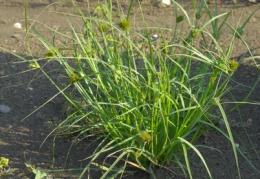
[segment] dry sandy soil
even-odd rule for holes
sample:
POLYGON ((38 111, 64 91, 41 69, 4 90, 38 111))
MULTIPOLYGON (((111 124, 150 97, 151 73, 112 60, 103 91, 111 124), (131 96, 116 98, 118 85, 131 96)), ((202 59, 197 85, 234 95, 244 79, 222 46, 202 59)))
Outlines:
MULTIPOLYGON (((24 18, 24 9, 22 0, 0 0, 0 104, 5 104, 11 108, 10 113, 0 113, 0 157, 5 157, 9 159, 9 165, 14 171, 4 178, 34 178, 34 174, 25 167, 26 162, 45 169, 74 168, 83 168, 87 161, 80 161, 90 154, 93 147, 91 140, 82 142, 72 148, 65 166, 65 160, 70 146, 72 142, 69 137, 57 138, 55 142, 55 154, 52 153, 53 139, 52 135, 45 141, 46 136, 52 131, 53 127, 64 119, 64 99, 60 97, 55 98, 36 111, 34 111, 47 101, 58 92, 44 76, 34 71, 28 71, 28 63, 24 63, 10 53, 14 53, 29 59, 42 57, 45 52, 44 47, 37 42, 33 37, 29 37, 30 50, 25 39, 24 18), (17 29, 12 26, 17 22, 22 23, 22 29, 17 29), (9 51, 2 50, 3 48, 8 49, 9 51)), ((260 169, 260 106, 254 105, 245 105, 240 108, 240 113, 234 112, 228 116, 230 120, 235 139, 241 149, 256 168, 260 169), (242 118, 240 122, 240 114, 242 118)), ((201 149, 202 154, 204 155, 209 165, 215 179, 233 179, 238 178, 235 163, 231 146, 224 138, 214 131, 209 131, 205 137, 198 142, 217 148, 220 152, 208 149, 201 149)), ((241 65, 234 76, 235 80, 239 81, 241 85, 236 87, 233 92, 236 99, 240 100, 248 94, 249 90, 242 85, 253 86, 259 78, 259 73, 256 67, 249 63, 241 65)), ((244 37, 248 44, 254 55, 260 55, 260 9, 250 21, 246 27, 244 37)), ((67 23, 63 15, 54 14, 50 11, 56 11, 73 12, 72 8, 68 6, 55 5, 47 9, 38 20, 52 27, 60 26, 66 29, 67 23)), ((153 1, 150 3, 146 3, 143 8, 145 14, 157 20, 171 22, 167 17, 172 13, 172 7, 160 7, 153 1)), ((231 25, 237 25, 245 20, 249 14, 259 7, 259 4, 250 4, 240 1, 235 8, 230 21, 231 25)), ((49 0, 28 0, 28 15, 31 19, 35 19, 44 8, 50 3, 49 0)), ((208 178, 205 170, 202 164, 195 155, 191 153, 192 170, 196 179, 208 178)), ((255 179, 260 177, 241 156, 240 163, 241 174, 243 179, 255 179)), ((179 170, 173 165, 168 166, 177 172, 171 173, 161 169, 155 172, 159 178, 186 178, 179 174, 179 170)), ((62 76, 56 63, 48 63, 48 66, 46 69, 57 82, 66 80, 62 76)), ((49 178, 77 178, 79 171, 65 172, 50 173, 49 178)), ((235 47, 233 56, 236 60, 240 60, 244 55, 247 55, 247 49, 242 47, 242 43, 238 43, 235 47)), ((260 101, 260 84, 257 84, 253 93, 249 100, 252 101, 260 101)), ((221 13, 227 11, 232 7, 232 2, 222 2, 224 3, 220 8, 221 13)), ((131 178, 149 178, 148 174, 139 172, 131 178)), ((127 7, 129 1, 125 0, 121 0, 122 8, 127 7)), ((182 1, 179 2, 186 8, 190 8, 190 3, 182 1)), ((79 0, 78 4, 83 8, 86 4, 79 0)), ((90 178, 98 178, 98 174, 93 174, 90 178)), ((258 63, 260 59, 256 59, 258 63)))

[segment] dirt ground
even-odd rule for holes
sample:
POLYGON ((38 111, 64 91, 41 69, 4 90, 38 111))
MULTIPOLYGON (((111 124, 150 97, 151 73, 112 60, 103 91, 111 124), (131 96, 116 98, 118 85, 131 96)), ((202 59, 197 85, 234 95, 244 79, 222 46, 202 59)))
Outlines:
MULTIPOLYGON (((15 171, 3 178, 23 179, 30 178, 34 178, 33 173, 26 168, 25 163, 29 163, 35 166, 48 170, 52 169, 73 168, 82 168, 87 162, 81 160, 88 156, 93 148, 92 140, 84 141, 74 146, 68 156, 68 161, 65 160, 72 142, 69 138, 65 137, 57 138, 54 143, 52 135, 45 142, 44 140, 52 130, 64 117, 64 99, 61 97, 57 97, 47 103, 46 102, 58 92, 46 77, 34 71, 28 71, 28 63, 23 62, 10 53, 14 53, 29 59, 42 57, 45 52, 44 47, 37 42, 33 37, 29 37, 30 51, 25 39, 24 18, 24 8, 22 0, 0 0, 0 103, 9 106, 12 110, 8 113, 0 113, 0 157, 5 157, 9 159, 9 166, 15 171), (13 24, 18 22, 22 24, 22 29, 13 28, 13 24), (52 152, 52 148, 55 144, 55 153, 52 152), (8 52, 2 49, 8 49, 8 52), (36 112, 35 110, 40 107, 36 112)), ((240 148, 256 168, 260 170, 260 105, 244 105, 237 111, 232 113, 228 116, 230 120, 235 139, 240 148)), ((234 157, 231 146, 224 137, 214 131, 209 131, 205 137, 199 140, 198 143, 214 147, 220 151, 200 148, 202 153, 206 159, 214 178, 219 179, 233 179, 238 178, 234 157)), ((245 63, 239 67, 234 77, 240 84, 232 91, 236 100, 241 100, 248 94, 249 90, 245 86, 253 86, 260 76, 257 68, 251 63, 245 63)), ((260 55, 260 9, 250 21, 245 30, 244 37, 254 55, 260 55)), ((50 11, 56 11, 73 12, 72 7, 56 5, 48 8, 38 20, 52 27, 60 26, 69 31, 66 27, 67 23, 63 15, 54 14, 50 11)), ((168 17, 172 12, 172 7, 160 7, 155 1, 144 3, 143 11, 146 15, 157 20, 171 23, 168 17)), ((241 24, 249 14, 259 7, 260 3, 252 4, 242 1, 240 1, 234 11, 229 22, 233 25, 241 24)), ((44 8, 49 4, 51 0, 28 0, 28 15, 31 19, 35 19, 44 8)), ((195 179, 209 178, 202 164, 193 152, 190 153, 191 167, 195 179)), ((240 165, 241 175, 243 179, 256 179, 260 177, 244 159, 240 157, 240 165)), ((162 169, 156 171, 157 178, 184 178, 174 164, 167 166, 177 173, 171 173, 162 169)), ((67 80, 61 75, 58 64, 51 62, 46 69, 57 83, 67 80)), ((71 171, 69 172, 62 172, 50 173, 49 178, 77 178, 79 175, 79 171, 71 171)), ((235 47, 233 57, 238 60, 247 55, 247 50, 239 42, 235 47)), ((260 101, 260 84, 258 84, 249 100, 252 101, 260 101)), ((223 1, 220 10, 222 13, 228 11, 232 5, 231 1, 223 1)), ((125 178, 150 178, 144 172, 139 172, 133 176, 129 176, 125 178)), ((190 3, 186 1, 179 1, 186 8, 190 8, 190 3)), ((129 0, 121 0, 123 9, 127 7, 129 0)), ((84 8, 87 4, 82 1, 78 1, 79 6, 84 8)), ((98 175, 94 174, 90 178, 98 178, 98 175)), ((255 60, 260 64, 260 59, 255 60)))

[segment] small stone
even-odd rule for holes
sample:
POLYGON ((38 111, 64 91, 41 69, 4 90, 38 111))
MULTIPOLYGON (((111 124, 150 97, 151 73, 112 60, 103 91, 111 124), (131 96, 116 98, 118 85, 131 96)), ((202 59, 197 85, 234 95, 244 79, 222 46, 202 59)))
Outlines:
POLYGON ((22 27, 21 23, 15 23, 14 26, 16 28, 21 29, 22 27))
POLYGON ((257 3, 257 0, 248 0, 249 3, 257 3))
POLYGON ((7 113, 11 111, 10 107, 9 107, 5 105, 0 105, 0 112, 3 113, 7 113))
POLYGON ((151 39, 152 41, 156 41, 159 37, 157 34, 153 34, 155 35, 152 35, 151 39))
POLYGON ((171 1, 169 0, 162 0, 162 3, 166 5, 170 5, 171 3, 171 1))
POLYGON ((250 118, 247 120, 247 124, 250 126, 252 124, 253 120, 254 119, 250 118))
POLYGON ((33 87, 29 87, 27 88, 29 91, 33 91, 33 87))
POLYGON ((137 47, 139 50, 142 49, 143 45, 140 43, 141 44, 137 44, 137 47))

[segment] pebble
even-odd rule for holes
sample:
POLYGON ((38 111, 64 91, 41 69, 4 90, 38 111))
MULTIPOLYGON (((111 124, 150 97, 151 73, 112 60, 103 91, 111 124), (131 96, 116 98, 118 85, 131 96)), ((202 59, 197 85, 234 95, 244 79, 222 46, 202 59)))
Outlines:
POLYGON ((170 5, 171 3, 171 1, 169 0, 162 0, 162 3, 166 5, 170 5))
POLYGON ((156 41, 159 37, 157 34, 153 34, 155 35, 152 35, 151 39, 152 41, 156 41))
POLYGON ((33 87, 28 87, 27 90, 32 91, 33 91, 33 87))
POLYGON ((13 26, 16 28, 21 29, 22 28, 22 24, 20 23, 15 23, 13 26))
POLYGON ((7 113, 11 111, 10 107, 9 107, 5 105, 0 105, 0 112, 3 113, 7 113))

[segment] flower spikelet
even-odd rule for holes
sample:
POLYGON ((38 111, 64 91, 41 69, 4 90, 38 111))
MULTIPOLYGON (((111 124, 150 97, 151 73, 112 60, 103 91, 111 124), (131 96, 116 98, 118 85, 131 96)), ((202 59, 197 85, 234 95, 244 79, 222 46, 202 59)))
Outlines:
POLYGON ((138 151, 137 150, 134 154, 136 158, 139 158, 141 155, 142 154, 138 151))
POLYGON ((119 26, 122 30, 127 31, 130 29, 130 23, 127 19, 123 19, 119 24, 119 26))
POLYGON ((70 83, 72 84, 80 80, 79 76, 74 73, 70 76, 70 83))
POLYGON ((230 60, 229 65, 229 66, 231 70, 232 71, 236 71, 238 67, 238 62, 237 62, 234 60, 230 60))
POLYGON ((200 12, 197 12, 195 15, 195 17, 197 20, 201 18, 201 16, 200 12))
POLYGON ((4 167, 8 167, 8 165, 9 159, 2 157, 0 159, 0 169, 2 169, 4 167))
POLYGON ((198 36, 200 32, 198 29, 194 29, 192 30, 191 31, 191 36, 194 38, 198 36))
MULTIPOLYGON (((45 57, 49 59, 55 58, 57 55, 56 51, 53 49, 48 50, 45 54, 45 57)), ((57 49, 56 48, 56 50, 57 50, 57 49)))
POLYGON ((39 69, 40 67, 40 65, 36 62, 32 62, 29 64, 29 68, 32 69, 39 69))
POLYGON ((148 132, 144 131, 140 134, 140 138, 144 141, 142 142, 147 142, 151 141, 152 137, 151 136, 148 132))
POLYGON ((106 17, 107 13, 107 11, 105 7, 106 6, 102 6, 98 4, 98 6, 97 4, 94 8, 94 14, 99 17, 103 17, 101 16, 106 17))
POLYGON ((179 23, 184 20, 184 16, 180 16, 182 15, 176 17, 176 23, 179 23))
POLYGON ((108 25, 106 24, 101 24, 101 26, 100 24, 98 28, 100 32, 107 32, 108 30, 108 25))

